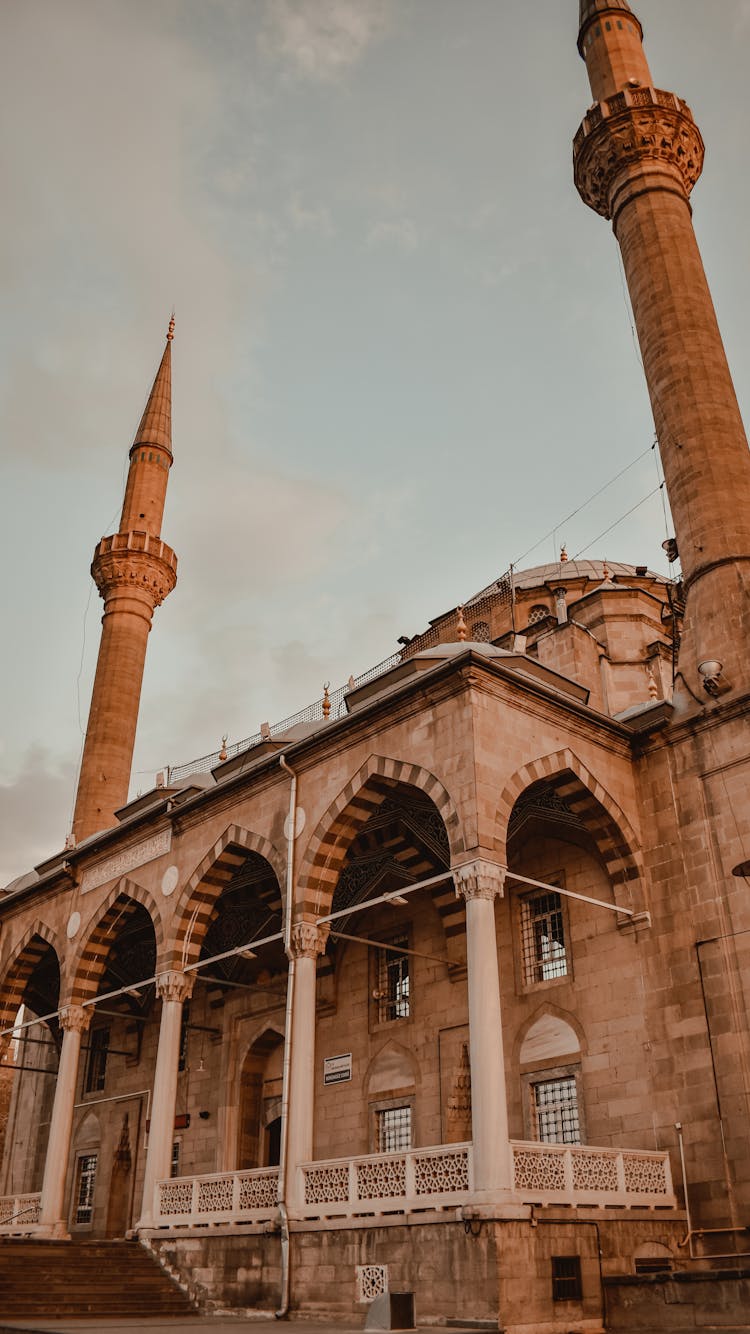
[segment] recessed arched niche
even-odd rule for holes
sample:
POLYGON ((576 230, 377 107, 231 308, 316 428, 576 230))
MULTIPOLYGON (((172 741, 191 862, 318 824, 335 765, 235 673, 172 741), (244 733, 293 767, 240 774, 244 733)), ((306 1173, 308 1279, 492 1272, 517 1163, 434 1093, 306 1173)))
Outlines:
POLYGON ((562 1018, 552 1013, 546 1013, 539 1017, 527 1031, 520 1050, 519 1059, 521 1067, 537 1066, 553 1059, 566 1060, 580 1059, 580 1042, 573 1028, 562 1018))

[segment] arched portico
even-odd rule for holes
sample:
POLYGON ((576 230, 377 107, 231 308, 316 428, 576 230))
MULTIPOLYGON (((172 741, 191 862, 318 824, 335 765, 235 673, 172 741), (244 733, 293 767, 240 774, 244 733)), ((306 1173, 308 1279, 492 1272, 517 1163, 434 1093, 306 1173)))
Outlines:
POLYGON ((629 908, 646 909, 643 859, 638 838, 624 813, 605 788, 570 749, 566 748, 533 761, 519 769, 506 786, 498 803, 495 848, 498 859, 507 865, 510 857, 509 845, 524 819, 542 819, 567 832, 568 837, 573 829, 581 830, 594 848, 609 877, 616 901, 629 908))

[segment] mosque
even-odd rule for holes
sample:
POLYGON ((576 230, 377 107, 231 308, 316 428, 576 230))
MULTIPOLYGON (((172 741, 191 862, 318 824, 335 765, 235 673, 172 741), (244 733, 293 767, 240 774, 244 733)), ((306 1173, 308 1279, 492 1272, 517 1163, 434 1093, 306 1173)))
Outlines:
POLYGON ((384 1324, 465 1322, 514 1334, 656 1327, 678 1302, 688 1329, 721 1302, 725 1328, 741 1328, 750 1302, 750 1026, 750 733, 750 455, 692 225, 689 197, 702 168, 703 142, 687 103, 653 84, 638 19, 627 3, 581 0, 578 43, 594 98, 574 138, 574 180, 584 203, 611 222, 625 269, 674 522, 673 580, 632 565, 566 559, 501 578, 436 620, 373 671, 247 741, 160 776, 152 792, 127 800, 142 676, 153 612, 175 585, 178 560, 160 532, 172 458, 171 328, 131 455, 119 530, 98 543, 91 570, 105 606, 72 832, 65 846, 0 894, 0 1046, 7 1108, 0 1194, 0 1273, 18 1314, 68 1311, 51 1278, 33 1306, 12 1265, 63 1256, 71 1303, 87 1257, 116 1256, 126 1280, 96 1307, 94 1277, 77 1313, 121 1315, 142 1257, 188 1309, 324 1315, 355 1324, 377 1309, 384 1324))

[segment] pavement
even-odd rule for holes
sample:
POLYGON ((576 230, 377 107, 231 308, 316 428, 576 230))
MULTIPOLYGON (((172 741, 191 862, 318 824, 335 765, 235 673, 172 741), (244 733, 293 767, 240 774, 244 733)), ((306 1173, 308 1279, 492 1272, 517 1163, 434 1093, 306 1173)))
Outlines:
MULTIPOLYGON (((269 1325, 290 1334, 363 1334, 363 1326, 331 1322, 293 1321, 275 1321, 273 1315, 260 1312, 251 1316, 230 1314, 210 1317, 167 1318, 73 1319, 49 1320, 37 1317, 34 1321, 15 1320, 0 1325, 0 1334, 66 1334, 171 1334, 228 1334, 238 1334, 242 1331, 261 1331, 269 1325)), ((435 1327, 421 1329, 417 1334, 477 1334, 476 1327, 464 1331, 452 1325, 449 1332, 445 1326, 438 1331, 435 1327)))

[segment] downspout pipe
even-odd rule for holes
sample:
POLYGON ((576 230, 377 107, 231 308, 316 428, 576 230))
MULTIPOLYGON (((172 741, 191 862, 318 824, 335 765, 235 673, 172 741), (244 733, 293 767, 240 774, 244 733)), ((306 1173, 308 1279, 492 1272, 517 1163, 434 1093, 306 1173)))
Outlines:
POLYGON ((291 953, 291 936, 294 890, 294 856, 297 816, 297 775, 282 753, 279 757, 280 767, 289 774, 291 780, 287 829, 287 855, 284 933, 284 945, 288 961, 288 973, 285 1018, 285 1034, 282 1079, 282 1108, 281 1113, 282 1135, 278 1189, 278 1202, 281 1230, 281 1283, 280 1304, 275 1313, 276 1319, 284 1319, 288 1315, 290 1300, 290 1250, 287 1197, 288 1123, 290 1071, 292 1043, 292 1020, 295 982, 296 962, 291 953))

